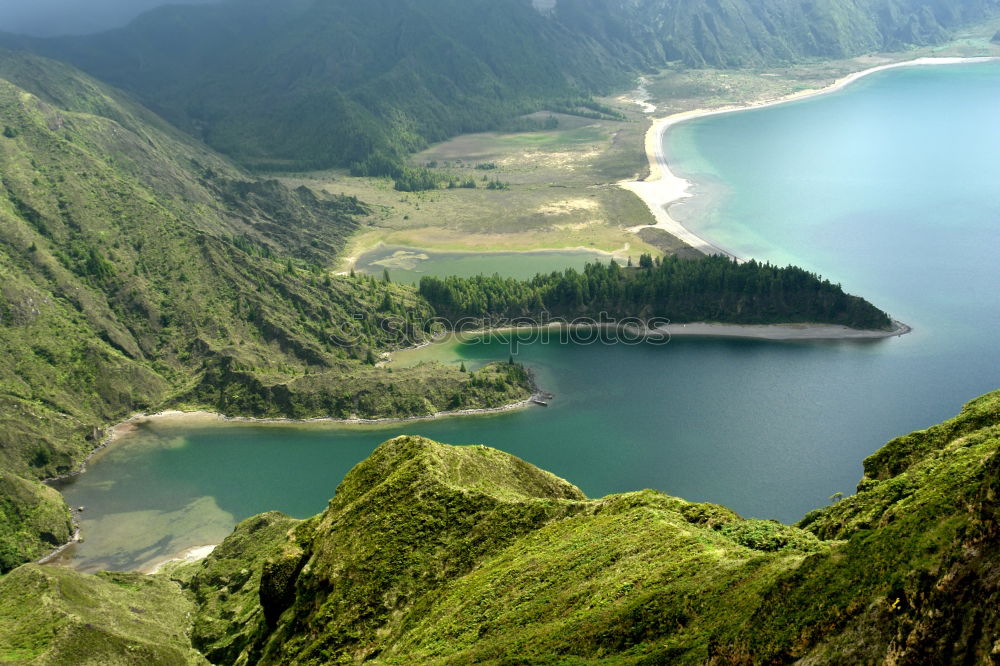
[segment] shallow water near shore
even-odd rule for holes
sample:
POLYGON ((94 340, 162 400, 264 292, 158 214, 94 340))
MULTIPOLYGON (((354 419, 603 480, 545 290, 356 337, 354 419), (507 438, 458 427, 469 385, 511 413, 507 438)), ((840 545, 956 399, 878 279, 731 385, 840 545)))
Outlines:
MULTIPOLYGON (((1000 293, 1000 184, 994 165, 1000 153, 1000 63, 895 70, 872 75, 839 93, 769 109, 712 117, 675 127, 666 138, 676 170, 697 180, 707 195, 671 209, 697 231, 744 256, 803 265, 864 296, 915 328, 908 336, 873 342, 771 342, 747 340, 676 339, 665 345, 525 344, 512 351, 536 371, 541 387, 557 395, 551 405, 486 416, 374 426, 260 425, 181 419, 145 424, 96 457, 88 471, 63 490, 72 506, 86 506, 81 516, 85 542, 67 552, 68 561, 82 568, 140 568, 182 550, 222 539, 236 521, 271 508, 304 518, 322 510, 346 472, 384 440, 398 434, 420 434, 453 444, 487 444, 518 455, 575 483, 591 497, 651 487, 692 500, 722 503, 748 516, 794 521, 838 492, 851 493, 862 473, 861 460, 893 437, 951 418, 965 401, 1000 387, 1000 293), (685 219, 697 206, 704 222, 685 219)), ((512 350, 502 341, 428 350, 428 356, 464 358, 470 366, 487 359, 506 359, 512 350)))

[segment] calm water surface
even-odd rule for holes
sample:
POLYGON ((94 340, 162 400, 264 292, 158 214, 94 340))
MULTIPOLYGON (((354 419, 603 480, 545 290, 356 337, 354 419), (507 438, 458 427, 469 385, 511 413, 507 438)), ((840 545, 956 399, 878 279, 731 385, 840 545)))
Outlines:
POLYGON ((541 272, 561 271, 570 268, 582 270, 586 264, 596 261, 607 262, 611 256, 602 252, 582 250, 545 250, 526 252, 440 252, 396 246, 381 246, 360 256, 354 266, 359 272, 381 276, 386 269, 394 281, 416 285, 423 276, 445 277, 450 275, 462 277, 499 274, 522 279, 528 279, 541 272))
MULTIPOLYGON (((1000 150, 1000 64, 897 69, 871 76, 840 93, 770 109, 708 118, 679 126, 667 136, 668 151, 680 171, 698 181, 702 196, 672 209, 699 231, 741 255, 804 265, 865 296, 916 328, 910 336, 873 343, 786 343, 682 339, 663 346, 521 345, 518 358, 537 370, 540 384, 557 395, 551 406, 485 417, 456 418, 375 428, 157 424, 147 426, 98 457, 89 471, 65 490, 69 503, 88 507, 82 515, 85 541, 72 554, 78 567, 132 568, 186 548, 219 541, 237 520, 270 508, 305 517, 321 510, 346 472, 382 441, 398 433, 416 433, 454 444, 484 443, 515 454, 573 481, 591 496, 650 487, 693 500, 720 502, 746 515, 794 521, 838 491, 850 493, 861 475, 861 461, 891 437, 947 419, 968 399, 1000 387, 997 329, 1000 324, 1000 185, 996 165, 1000 150)), ((470 361, 508 357, 504 343, 462 345, 454 353, 470 361)))

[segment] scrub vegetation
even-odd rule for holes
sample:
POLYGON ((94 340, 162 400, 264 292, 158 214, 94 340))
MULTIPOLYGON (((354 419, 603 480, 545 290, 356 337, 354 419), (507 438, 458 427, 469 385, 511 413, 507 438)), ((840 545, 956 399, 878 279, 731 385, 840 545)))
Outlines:
POLYGON ((726 257, 714 256, 700 259, 656 258, 641 254, 638 267, 621 268, 616 262, 589 264, 582 273, 571 269, 522 281, 496 276, 421 278, 419 292, 438 313, 453 319, 543 320, 546 315, 570 319, 581 317, 597 318, 603 314, 619 321, 630 317, 665 320, 677 323, 704 321, 741 324, 778 323, 814 323, 837 324, 860 329, 888 329, 893 325, 888 315, 861 298, 844 293, 840 287, 793 265, 783 268, 751 261, 741 264, 726 257))
POLYGON ((954 420, 892 441, 865 462, 865 474, 855 495, 807 515, 797 526, 743 518, 722 506, 692 503, 649 490, 591 500, 569 483, 505 453, 481 446, 454 447, 413 436, 388 440, 346 476, 325 512, 302 522, 273 512, 245 520, 207 559, 151 577, 129 574, 89 575, 25 565, 1 580, 0 657, 59 664, 58 654, 74 654, 81 663, 96 663, 127 635, 136 649, 168 652, 166 663, 185 663, 187 640, 212 663, 251 664, 361 663, 406 664, 508 663, 515 654, 519 663, 877 663, 892 657, 901 663, 987 663, 998 631, 996 492, 1000 483, 1000 392, 971 401, 954 420), (119 624, 130 612, 139 622, 119 624))

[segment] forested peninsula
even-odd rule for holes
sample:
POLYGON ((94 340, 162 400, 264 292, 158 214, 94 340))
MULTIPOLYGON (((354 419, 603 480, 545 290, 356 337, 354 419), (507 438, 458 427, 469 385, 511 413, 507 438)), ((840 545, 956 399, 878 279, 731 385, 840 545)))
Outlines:
POLYGON ((637 267, 622 267, 616 262, 588 264, 582 272, 571 270, 542 275, 526 282, 498 276, 421 278, 418 292, 440 316, 458 319, 543 322, 555 318, 569 319, 610 317, 612 321, 638 318, 676 323, 709 322, 740 324, 815 323, 843 325, 855 329, 889 330, 893 324, 889 316, 862 298, 845 293, 840 286, 795 266, 779 267, 753 260, 742 263, 720 255, 691 260, 672 256, 661 259, 642 254, 637 267))

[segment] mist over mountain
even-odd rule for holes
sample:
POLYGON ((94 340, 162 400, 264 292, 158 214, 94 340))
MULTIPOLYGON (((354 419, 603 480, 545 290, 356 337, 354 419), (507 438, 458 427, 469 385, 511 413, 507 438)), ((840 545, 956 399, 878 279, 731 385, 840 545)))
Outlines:
POLYGON ((39 36, 74 35, 88 34, 122 26, 144 12, 166 4, 203 4, 217 0, 6 0, 0 4, 0 31, 39 36))

